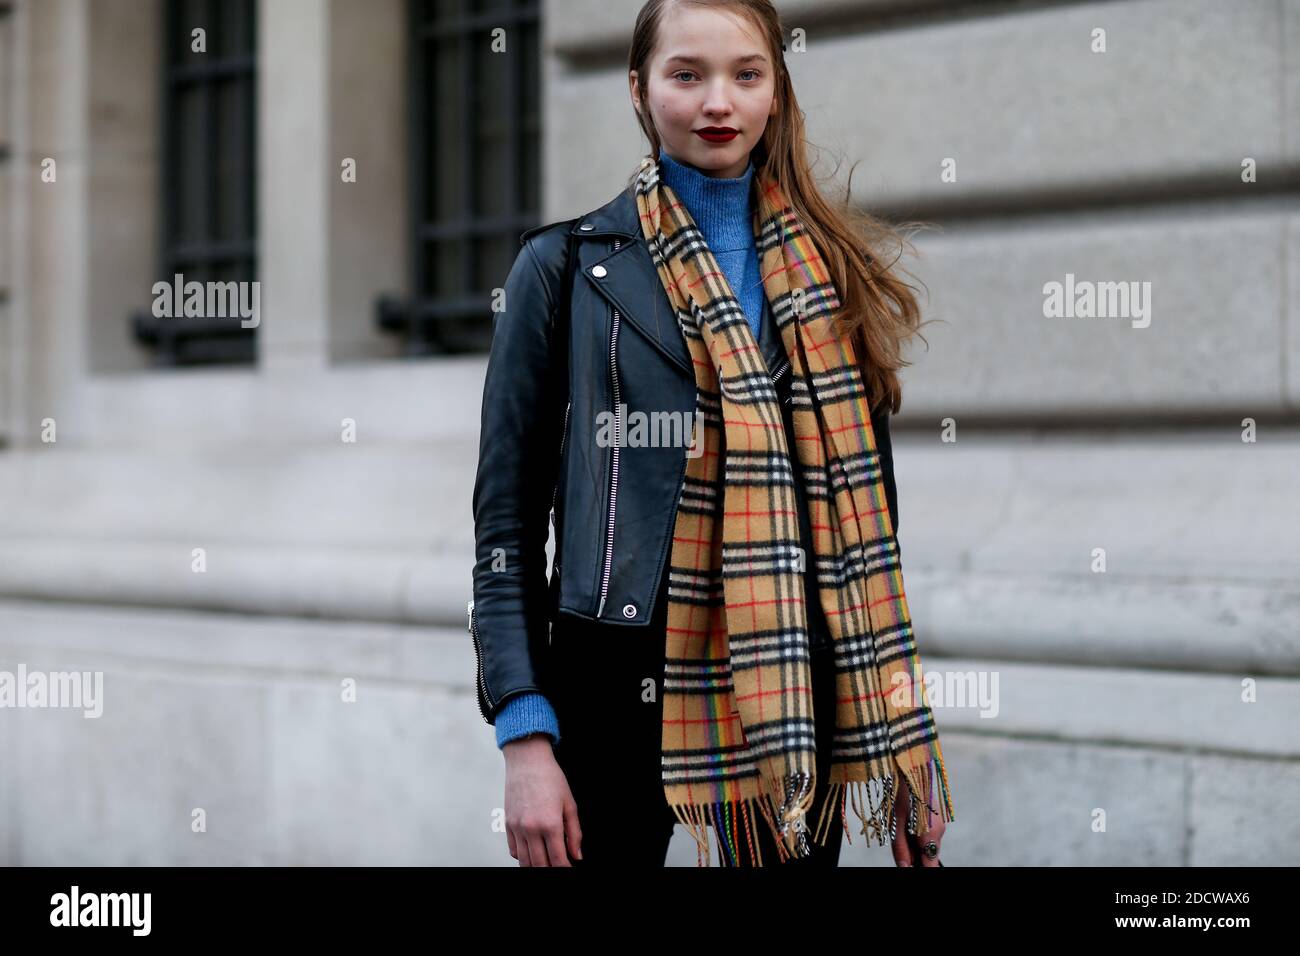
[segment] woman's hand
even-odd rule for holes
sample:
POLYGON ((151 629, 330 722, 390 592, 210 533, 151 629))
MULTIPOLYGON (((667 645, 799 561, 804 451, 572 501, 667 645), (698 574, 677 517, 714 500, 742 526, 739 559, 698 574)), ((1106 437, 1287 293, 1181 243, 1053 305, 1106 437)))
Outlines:
POLYGON ((932 841, 941 849, 946 822, 932 810, 928 810, 929 829, 919 840, 905 830, 910 815, 911 801, 910 788, 905 778, 900 777, 901 784, 894 806, 895 837, 892 844, 893 856, 898 867, 922 866, 935 867, 940 866, 938 854, 932 859, 922 851, 921 846, 932 841))
POLYGON ((570 858, 581 859, 581 835, 576 806, 566 778, 555 759, 550 736, 543 734, 534 734, 506 743, 503 748, 506 761, 505 807, 507 835, 510 853, 522 866, 571 866, 570 858))

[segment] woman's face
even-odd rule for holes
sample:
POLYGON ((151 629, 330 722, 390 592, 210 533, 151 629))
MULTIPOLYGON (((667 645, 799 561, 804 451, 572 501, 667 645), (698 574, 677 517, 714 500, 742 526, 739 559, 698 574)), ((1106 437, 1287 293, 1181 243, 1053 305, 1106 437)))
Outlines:
POLYGON ((769 117, 776 114, 775 69, 761 35, 750 21, 740 14, 686 5, 671 7, 660 25, 657 45, 643 77, 630 70, 629 79, 634 107, 641 113, 641 83, 645 88, 650 117, 664 151, 678 161, 690 164, 713 177, 736 178, 744 173, 750 153, 762 137, 769 117))

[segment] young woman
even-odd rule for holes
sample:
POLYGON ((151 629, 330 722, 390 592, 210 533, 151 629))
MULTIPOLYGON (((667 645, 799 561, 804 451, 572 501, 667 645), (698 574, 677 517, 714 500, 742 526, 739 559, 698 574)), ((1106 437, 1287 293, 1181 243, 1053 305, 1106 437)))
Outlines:
POLYGON ((478 698, 506 759, 505 813, 510 853, 523 865, 663 865, 675 823, 686 825, 708 864, 711 826, 724 865, 836 865, 851 803, 869 839, 890 837, 897 864, 934 866, 952 804, 933 716, 927 705, 903 587, 888 419, 900 406, 901 349, 920 324, 916 300, 876 251, 898 236, 880 221, 827 203, 813 180, 777 13, 768 0, 648 0, 637 18, 629 59, 630 99, 652 150, 620 195, 584 216, 526 232, 497 314, 484 391, 480 457, 474 495, 476 558, 470 626, 478 659, 478 698), (555 560, 548 585, 544 570, 548 522, 555 525, 555 560))

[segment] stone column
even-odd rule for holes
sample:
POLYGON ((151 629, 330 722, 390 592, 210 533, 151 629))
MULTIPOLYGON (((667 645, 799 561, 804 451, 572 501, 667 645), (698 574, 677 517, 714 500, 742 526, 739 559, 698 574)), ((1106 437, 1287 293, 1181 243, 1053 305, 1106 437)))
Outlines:
POLYGON ((328 152, 329 134, 328 74, 330 4, 317 0, 280 0, 258 4, 258 215, 261 324, 258 329, 259 366, 264 370, 321 368, 328 359, 329 221, 325 198, 333 166, 328 152))

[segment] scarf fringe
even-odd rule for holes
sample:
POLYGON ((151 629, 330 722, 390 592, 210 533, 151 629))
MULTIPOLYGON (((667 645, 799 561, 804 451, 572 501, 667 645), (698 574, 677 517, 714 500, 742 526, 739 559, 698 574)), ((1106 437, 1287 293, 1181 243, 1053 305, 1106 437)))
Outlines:
MULTIPOLYGON (((892 774, 864 780, 832 783, 832 792, 841 792, 841 819, 850 845, 852 833, 849 829, 845 804, 850 804, 862 825, 858 832, 865 835, 869 845, 874 838, 877 845, 885 845, 896 837, 894 814, 899 789, 896 785, 896 776, 892 774), (865 791, 867 808, 864 812, 862 795, 865 791)), ((912 797, 906 829, 908 833, 920 838, 929 830, 929 816, 932 811, 947 823, 955 820, 946 770, 941 756, 936 756, 915 769, 911 775, 905 774, 912 797), (935 783, 939 786, 939 802, 933 802, 935 783), (920 813, 922 804, 928 812, 920 813), (917 794, 925 794, 919 800, 917 794)))
MULTIPOLYGON (((742 841, 754 866, 764 866, 754 828, 759 817, 766 822, 778 848, 778 863, 811 854, 806 818, 812 811, 813 796, 805 792, 787 813, 786 836, 782 838, 779 812, 768 792, 757 796, 708 804, 673 804, 671 810, 697 843, 697 866, 712 866, 708 832, 711 826, 717 835, 720 853, 734 866, 740 866, 742 841)), ((850 805, 862 826, 857 832, 866 836, 867 843, 885 846, 896 837, 894 814, 898 791, 895 773, 869 779, 831 782, 811 836, 812 843, 825 847, 833 817, 829 811, 838 801, 840 822, 847 841, 851 846, 853 833, 847 814, 850 805)), ((919 813, 922 805, 948 823, 954 820, 950 788, 941 756, 936 756, 907 775, 909 790, 913 796, 906 831, 919 838, 929 830, 929 813, 919 813), (939 802, 933 802, 935 784, 939 789, 939 802), (926 794, 926 799, 915 799, 917 794, 926 794)), ((787 777, 786 788, 799 786, 787 777)))
POLYGON ((932 811, 947 823, 955 819, 951 797, 951 792, 941 753, 935 748, 933 756, 914 770, 915 780, 909 774, 908 781, 912 797, 908 828, 908 832, 920 838, 929 830, 929 816, 932 811), (937 782, 939 790, 939 801, 935 802, 935 786, 937 782), (929 811, 923 814, 919 812, 920 803, 929 811))
MULTIPOLYGON (((796 857, 806 857, 812 854, 807 821, 814 799, 811 774, 797 773, 785 778, 786 809, 783 814, 774 802, 770 792, 744 798, 705 804, 678 803, 670 805, 676 817, 697 842, 697 866, 711 867, 711 858, 708 831, 711 826, 717 835, 719 852, 732 867, 740 867, 745 857, 755 866, 764 866, 755 831, 759 819, 765 822, 776 844, 779 864, 796 857), (748 849, 747 856, 741 853, 742 846, 748 849)), ((823 817, 831 799, 828 795, 823 807, 823 817)), ((825 833, 819 842, 825 846, 825 833)))

